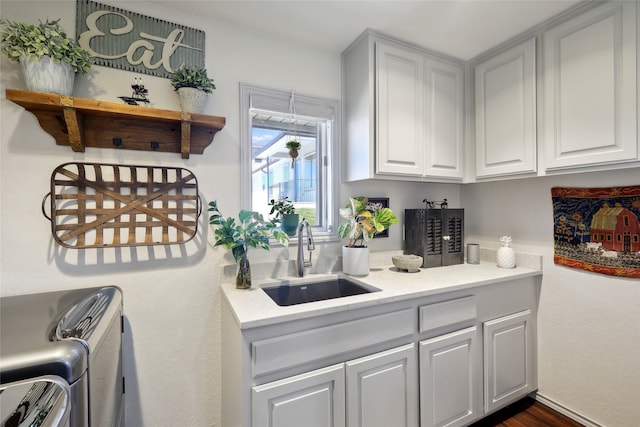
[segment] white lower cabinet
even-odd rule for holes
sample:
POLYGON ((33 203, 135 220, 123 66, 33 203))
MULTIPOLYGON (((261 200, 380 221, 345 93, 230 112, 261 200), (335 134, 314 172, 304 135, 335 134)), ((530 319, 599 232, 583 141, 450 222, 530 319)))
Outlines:
POLYGON ((222 307, 222 427, 446 427, 465 426, 537 389, 536 340, 536 314, 540 282, 536 276, 521 279, 353 309, 345 303, 344 310, 263 325, 245 326, 237 323, 232 307, 226 301, 222 307))
POLYGON ((418 381, 415 344, 410 344, 386 351, 270 383, 253 387, 252 392, 252 422, 255 427, 335 427, 346 426, 389 427, 409 427, 418 425, 418 381))
POLYGON ((536 360, 535 338, 532 326, 533 317, 530 309, 521 312, 484 322, 483 331, 484 341, 485 413, 491 412, 526 395, 537 388, 537 384, 535 372, 536 360))
POLYGON ((409 344, 398 348, 346 362, 347 406, 347 426, 409 427, 418 425, 418 374, 415 345, 409 344))
POLYGON ((478 375, 476 367, 477 353, 477 328, 473 326, 465 329, 430 339, 421 341, 419 349, 420 371, 420 399, 421 427, 450 427, 467 425, 477 417, 476 396, 478 389, 478 375))
POLYGON ((276 427, 298 427, 302 425, 310 427, 345 427, 345 380, 343 363, 259 386, 253 387, 252 392, 252 412, 253 426, 276 427))

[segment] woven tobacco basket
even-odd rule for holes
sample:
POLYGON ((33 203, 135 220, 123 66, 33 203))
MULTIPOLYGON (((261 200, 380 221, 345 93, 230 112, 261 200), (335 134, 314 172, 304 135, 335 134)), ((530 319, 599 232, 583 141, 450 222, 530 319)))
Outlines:
POLYGON ((186 243, 196 235, 201 208, 196 177, 190 170, 179 168, 87 163, 66 163, 57 167, 51 175, 50 192, 44 198, 42 204, 43 213, 51 223, 53 239, 61 246, 74 249, 179 244, 186 243), (50 199, 50 216, 46 211, 46 200, 50 199))

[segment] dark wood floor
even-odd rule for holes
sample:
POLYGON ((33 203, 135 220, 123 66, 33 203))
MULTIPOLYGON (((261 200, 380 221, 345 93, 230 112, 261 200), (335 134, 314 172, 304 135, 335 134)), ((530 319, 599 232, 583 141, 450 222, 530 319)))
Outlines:
POLYGON ((503 427, 583 427, 583 425, 554 410, 547 406, 540 403, 529 397, 527 397, 497 412, 490 415, 484 419, 471 425, 470 427, 494 427, 498 426, 503 427))

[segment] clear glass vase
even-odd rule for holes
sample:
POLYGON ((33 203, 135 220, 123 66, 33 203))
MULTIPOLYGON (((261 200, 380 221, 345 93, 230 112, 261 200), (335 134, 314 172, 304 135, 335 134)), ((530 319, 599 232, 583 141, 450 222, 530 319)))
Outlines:
POLYGON ((238 270, 236 280, 236 289, 248 289, 252 287, 251 278, 251 272, 249 260, 245 251, 238 263, 238 270))

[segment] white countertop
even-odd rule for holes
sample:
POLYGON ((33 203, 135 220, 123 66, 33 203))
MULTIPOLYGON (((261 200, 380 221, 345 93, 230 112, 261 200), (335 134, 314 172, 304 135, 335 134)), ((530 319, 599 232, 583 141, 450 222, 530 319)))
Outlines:
POLYGON ((221 286, 224 297, 228 302, 240 328, 245 329, 338 312, 351 309, 360 308, 412 298, 421 297, 528 277, 541 275, 540 263, 533 262, 511 269, 500 268, 493 262, 483 261, 479 264, 460 264, 448 266, 422 269, 414 274, 398 270, 391 264, 371 268, 368 276, 362 277, 346 276, 355 281, 378 288, 381 291, 289 306, 279 306, 260 288, 279 284, 279 280, 288 281, 292 284, 316 281, 329 278, 334 278, 343 274, 309 274, 303 278, 287 277, 254 281, 252 288, 247 290, 235 289, 235 283, 226 283, 221 286))

